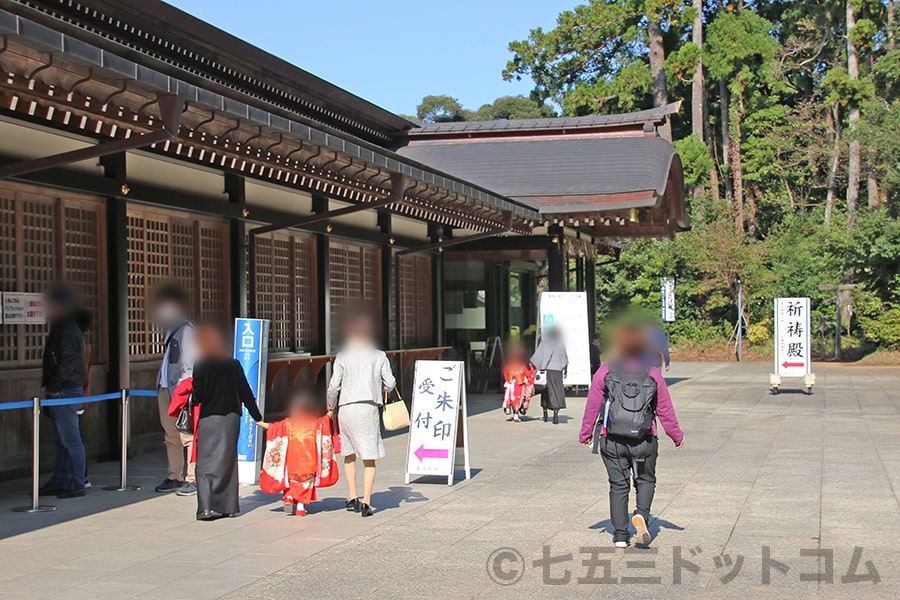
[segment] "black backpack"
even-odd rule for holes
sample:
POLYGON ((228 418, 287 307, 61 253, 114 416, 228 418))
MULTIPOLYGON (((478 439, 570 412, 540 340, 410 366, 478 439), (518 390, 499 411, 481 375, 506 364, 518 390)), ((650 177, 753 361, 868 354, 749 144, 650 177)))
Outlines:
POLYGON ((655 415, 658 387, 656 381, 646 369, 628 370, 614 363, 605 377, 606 401, 600 423, 605 426, 607 434, 621 438, 642 439, 651 434, 655 415))

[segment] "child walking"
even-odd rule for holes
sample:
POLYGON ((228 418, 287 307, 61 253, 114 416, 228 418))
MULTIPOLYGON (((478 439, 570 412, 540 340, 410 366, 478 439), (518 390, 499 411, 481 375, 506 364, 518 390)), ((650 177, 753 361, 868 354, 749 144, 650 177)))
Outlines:
POLYGON ((521 422, 520 415, 526 414, 530 399, 534 392, 534 376, 535 372, 533 366, 529 363, 527 353, 522 346, 518 345, 510 348, 507 361, 503 368, 504 386, 504 393, 503 410, 506 415, 512 415, 512 422, 521 422))
POLYGON ((266 452, 259 486, 266 492, 273 493, 282 492, 285 515, 305 516, 311 503, 316 500, 316 489, 333 485, 339 477, 332 440, 331 421, 325 414, 321 403, 308 391, 296 391, 292 397, 289 416, 282 421, 269 424, 266 452))

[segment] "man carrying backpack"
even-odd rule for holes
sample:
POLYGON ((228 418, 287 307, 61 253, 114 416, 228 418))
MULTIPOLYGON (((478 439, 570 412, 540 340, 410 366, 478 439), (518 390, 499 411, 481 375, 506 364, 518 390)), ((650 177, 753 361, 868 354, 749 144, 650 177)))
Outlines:
POLYGON ((658 449, 656 417, 660 420, 667 434, 679 449, 683 444, 683 438, 666 384, 658 368, 645 366, 642 360, 646 347, 646 336, 638 325, 623 325, 614 334, 616 358, 600 367, 594 376, 588 397, 579 438, 581 443, 600 453, 608 473, 610 488, 610 518, 614 529, 613 540, 615 547, 624 548, 629 545, 628 510, 630 481, 633 477, 636 490, 636 509, 630 518, 636 532, 635 544, 645 546, 651 542, 648 526, 651 506, 655 490, 658 449))

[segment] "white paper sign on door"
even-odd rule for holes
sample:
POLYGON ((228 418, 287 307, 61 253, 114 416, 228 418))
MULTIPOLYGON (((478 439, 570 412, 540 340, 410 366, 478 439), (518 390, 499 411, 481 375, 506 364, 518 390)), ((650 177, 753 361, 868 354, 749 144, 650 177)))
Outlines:
POLYGON ((5 324, 26 324, 26 307, 27 303, 26 298, 28 294, 13 292, 5 292, 3 295, 3 320, 5 324))
POLYGON ((775 372, 782 377, 802 377, 811 372, 810 323, 810 298, 776 298, 775 303, 775 372))

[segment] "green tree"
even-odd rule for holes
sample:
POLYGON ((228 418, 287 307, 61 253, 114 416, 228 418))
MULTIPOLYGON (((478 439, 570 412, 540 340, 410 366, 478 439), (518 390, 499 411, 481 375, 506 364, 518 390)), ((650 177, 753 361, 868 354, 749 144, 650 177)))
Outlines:
POLYGON ((458 100, 448 95, 430 95, 424 97, 422 101, 417 108, 417 115, 418 119, 426 123, 453 122, 466 120, 464 112, 458 100))

